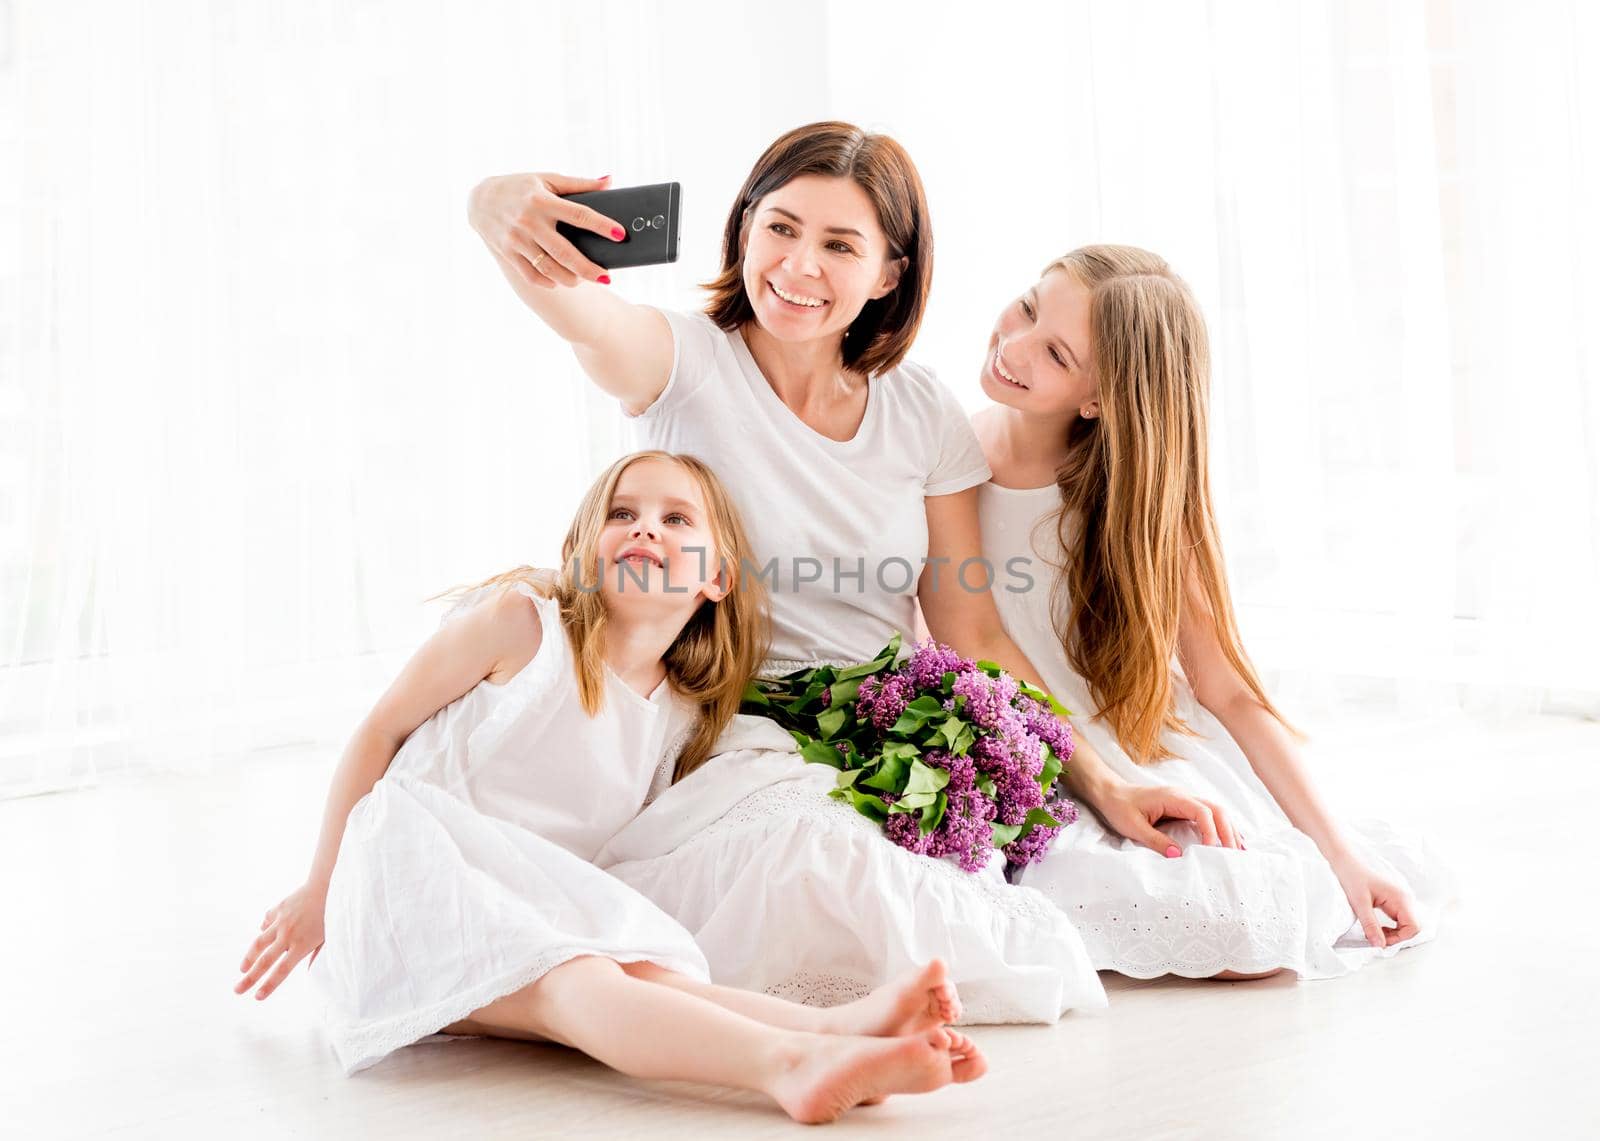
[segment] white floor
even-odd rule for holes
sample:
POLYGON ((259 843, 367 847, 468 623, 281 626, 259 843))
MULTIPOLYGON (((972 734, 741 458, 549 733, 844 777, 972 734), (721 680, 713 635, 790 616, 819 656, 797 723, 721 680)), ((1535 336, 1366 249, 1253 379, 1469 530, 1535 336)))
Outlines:
MULTIPOLYGON (((1600 1020, 1600 919, 1591 900, 1600 782, 1600 724, 1550 718, 1509 724, 1409 721, 1322 728, 1315 765, 1335 804, 1422 828, 1452 860, 1464 891, 1439 941, 1341 980, 1300 984, 1289 978, 1230 984, 1166 980, 1140 984, 1106 975, 1111 1008, 1046 1027, 976 1029, 993 1067, 982 1082, 853 1112, 834 1133, 979 1138, 1022 1133, 1071 1138, 1600 1137, 1596 1033, 1600 1020)), ((482 1040, 410 1048, 354 1079, 342 1078, 319 1033, 311 992, 298 974, 266 1004, 232 995, 229 985, 262 911, 296 883, 309 858, 331 755, 263 754, 216 777, 112 783, 95 790, 0 803, 0 1134, 10 1137, 314 1137, 775 1136, 799 1130, 757 1096, 634 1081, 556 1048, 482 1040)))

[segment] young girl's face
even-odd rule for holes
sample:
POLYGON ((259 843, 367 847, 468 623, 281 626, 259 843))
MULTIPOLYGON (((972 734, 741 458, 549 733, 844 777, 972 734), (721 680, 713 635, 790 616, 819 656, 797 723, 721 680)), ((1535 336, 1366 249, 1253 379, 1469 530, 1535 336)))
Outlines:
POLYGON ((1053 270, 1006 308, 994 327, 981 376, 981 387, 991 399, 1020 410, 1044 415, 1098 415, 1097 386, 1091 373, 1090 294, 1068 271, 1053 270))
POLYGON ((761 328, 780 340, 794 342, 842 336, 869 300, 885 296, 898 284, 902 259, 890 259, 887 239, 878 222, 873 203, 864 190, 849 178, 808 175, 796 178, 765 196, 751 208, 747 222, 743 263, 743 283, 761 328))
POLYGON ((647 595, 657 601, 678 602, 720 598, 722 592, 718 583, 719 555, 702 493, 695 478, 678 464, 662 459, 642 459, 627 466, 617 483, 599 541, 603 596, 612 603, 620 597, 633 601, 647 595))

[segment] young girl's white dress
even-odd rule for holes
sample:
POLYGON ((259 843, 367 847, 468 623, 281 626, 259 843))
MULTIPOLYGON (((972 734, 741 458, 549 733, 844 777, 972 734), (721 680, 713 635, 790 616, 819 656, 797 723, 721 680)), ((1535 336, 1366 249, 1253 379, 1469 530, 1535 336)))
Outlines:
MULTIPOLYGON (((691 723, 691 712, 665 682, 646 700, 609 672, 603 709, 592 719, 582 711, 571 649, 555 604, 518 585, 538 609, 543 629, 542 647, 526 667, 505 684, 481 683, 412 732, 385 774, 349 815, 328 893, 324 944, 310 971, 326 1001, 326 1025, 338 1060, 350 1074, 524 986, 571 958, 594 954, 622 962, 649 961, 705 980, 706 962, 687 931, 647 899, 589 862, 601 845, 665 783, 677 748, 691 723)), ((452 612, 452 616, 485 595, 480 591, 452 612)))
POLYGON ((1095 967, 1142 979, 1168 974, 1197 978, 1228 971, 1258 973, 1287 967, 1303 978, 1332 978, 1435 936, 1442 907, 1453 894, 1453 878, 1424 844, 1374 819, 1345 822, 1350 843, 1373 870, 1412 890, 1421 931, 1413 938, 1380 951, 1368 944, 1331 868, 1311 839, 1291 824, 1227 731, 1197 700, 1175 661, 1173 678, 1177 713, 1200 737, 1166 733, 1162 741, 1177 757, 1141 767, 1131 761, 1107 726, 1089 717, 1096 707, 1083 680, 1072 669, 1051 625, 1053 568, 1062 564, 1055 524, 1060 502, 1056 488, 1014 490, 988 483, 979 491, 984 557, 998 569, 993 592, 1007 631, 1058 697, 1074 714, 1073 727, 1119 775, 1130 781, 1176 787, 1221 806, 1246 838, 1247 850, 1202 845, 1191 825, 1167 821, 1160 826, 1184 848, 1181 857, 1171 859, 1106 830, 1090 810, 1062 832, 1044 860, 1021 871, 1017 882, 1043 891, 1076 925, 1095 967), (1003 571, 1009 560, 1019 558, 1033 585, 1003 571))

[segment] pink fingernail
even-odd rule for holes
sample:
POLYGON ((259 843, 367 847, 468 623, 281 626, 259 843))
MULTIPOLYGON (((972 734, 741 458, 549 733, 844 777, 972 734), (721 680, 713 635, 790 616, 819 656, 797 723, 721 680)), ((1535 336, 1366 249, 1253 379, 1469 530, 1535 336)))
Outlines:
POLYGON ((609 275, 600 275, 596 280, 600 283, 609 285, 611 282, 609 275))
POLYGON ((625 231, 622 227, 618 226, 612 229, 611 235, 614 240, 621 240, 626 236, 625 231))
POLYGON ((1176 858, 1181 855, 1181 851, 1176 845, 1172 845, 1167 848, 1165 854, 1167 858, 1176 858))

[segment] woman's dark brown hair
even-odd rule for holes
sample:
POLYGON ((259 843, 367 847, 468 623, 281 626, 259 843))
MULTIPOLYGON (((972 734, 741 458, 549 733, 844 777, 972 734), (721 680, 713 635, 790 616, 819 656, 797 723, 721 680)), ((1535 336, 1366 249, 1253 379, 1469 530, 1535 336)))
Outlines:
POLYGON ((920 178, 907 152, 889 136, 865 132, 850 123, 831 121, 800 126, 777 139, 756 162, 731 210, 726 224, 721 275, 706 286, 713 294, 705 310, 721 329, 732 332, 756 316, 743 284, 743 244, 745 223, 753 207, 769 194, 803 175, 849 178, 862 188, 874 205, 892 259, 905 258, 907 263, 895 288, 881 299, 869 300, 842 339, 843 367, 868 376, 886 371, 901 363, 914 339, 924 313, 931 283, 933 243, 927 204, 920 178))

